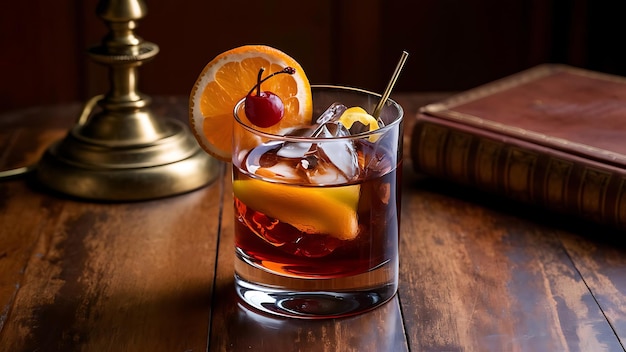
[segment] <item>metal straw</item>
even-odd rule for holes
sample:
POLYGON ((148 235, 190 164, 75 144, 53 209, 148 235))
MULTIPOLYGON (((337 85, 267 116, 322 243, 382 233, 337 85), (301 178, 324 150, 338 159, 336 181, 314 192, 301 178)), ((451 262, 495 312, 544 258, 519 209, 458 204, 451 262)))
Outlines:
POLYGON ((381 111, 389 96, 392 90, 403 67, 408 56, 408 53, 405 51, 403 51, 400 59, 388 84, 378 104, 375 108, 372 115, 375 119, 379 120, 379 124, 381 122, 379 118, 381 111))

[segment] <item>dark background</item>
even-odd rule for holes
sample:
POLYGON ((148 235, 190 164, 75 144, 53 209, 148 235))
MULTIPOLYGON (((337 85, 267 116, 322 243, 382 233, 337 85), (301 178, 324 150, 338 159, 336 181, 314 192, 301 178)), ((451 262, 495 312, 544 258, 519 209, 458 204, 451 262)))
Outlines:
MULTIPOLYGON (((288 53, 301 63, 312 83, 332 83, 382 91, 403 49, 411 54, 395 91, 455 91, 464 90, 545 62, 563 63, 613 74, 626 75, 626 1, 558 0, 335 0, 295 1, 277 0, 265 1, 231 0, 219 1, 182 0, 178 1, 146 1, 148 13, 135 32, 146 40, 159 44, 160 52, 155 59, 139 69, 140 90, 150 95, 187 95, 198 74, 206 63, 220 52, 243 44, 262 43, 274 46, 288 53)), ((31 0, 14 2, 0 10, 0 75, 0 112, 27 107, 85 100, 108 89, 107 69, 92 62, 86 52, 88 47, 99 43, 109 30, 95 12, 97 0, 31 0)))

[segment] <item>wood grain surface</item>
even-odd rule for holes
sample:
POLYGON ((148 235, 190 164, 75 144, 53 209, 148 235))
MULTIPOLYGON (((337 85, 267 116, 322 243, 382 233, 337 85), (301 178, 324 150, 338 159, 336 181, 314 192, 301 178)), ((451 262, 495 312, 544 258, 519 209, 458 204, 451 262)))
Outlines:
MULTIPOLYGON (((398 296, 377 310, 349 318, 315 321, 276 318, 253 312, 239 302, 233 288, 233 213, 229 165, 222 164, 221 178, 200 190, 163 199, 125 203, 104 203, 72 199, 43 189, 29 176, 0 181, 0 351, 430 351, 623 351, 626 332, 626 248, 619 233, 575 219, 556 215, 416 174, 406 161, 403 172, 400 283, 398 296)), ((0 115, 0 170, 33 163, 52 141, 63 136, 80 110, 79 103, 60 107, 37 108, 0 115)), ((440 98, 439 94, 402 94, 395 97, 405 108, 407 132, 419 106, 440 98)), ((154 99, 155 112, 184 119, 186 115, 185 98, 154 99)))

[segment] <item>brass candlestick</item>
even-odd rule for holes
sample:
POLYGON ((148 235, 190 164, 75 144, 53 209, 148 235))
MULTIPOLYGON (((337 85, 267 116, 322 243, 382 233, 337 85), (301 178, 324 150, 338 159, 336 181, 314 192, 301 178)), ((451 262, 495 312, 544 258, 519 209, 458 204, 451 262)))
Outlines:
POLYGON ((158 119, 149 110, 150 98, 137 90, 137 68, 158 54, 159 49, 156 44, 144 41, 133 33, 137 21, 146 15, 146 6, 142 0, 112 0, 99 2, 96 13, 105 21, 110 30, 100 45, 90 49, 89 54, 94 61, 109 67, 110 79, 110 90, 107 94, 92 98, 85 106, 77 122, 64 139, 51 146, 43 156, 36 168, 38 178, 44 185, 64 193, 83 198, 105 200, 140 200, 167 196, 193 190, 210 182, 217 174, 217 162, 202 150, 184 123, 174 119, 158 119), (100 106, 100 112, 91 114, 95 106, 100 106))

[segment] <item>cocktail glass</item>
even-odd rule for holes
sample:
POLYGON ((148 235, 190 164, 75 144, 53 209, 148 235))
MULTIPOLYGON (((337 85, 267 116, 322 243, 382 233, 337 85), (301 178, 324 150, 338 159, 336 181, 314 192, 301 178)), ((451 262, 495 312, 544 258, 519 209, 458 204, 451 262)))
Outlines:
MULTIPOLYGON (((397 291, 400 194, 400 184, 402 157, 402 127, 403 109, 393 100, 387 99, 378 118, 380 128, 370 131, 358 122, 353 124, 350 134, 333 122, 322 126, 314 121, 306 128, 293 130, 287 135, 273 135, 262 132, 242 122, 244 99, 236 105, 232 156, 235 220, 235 280, 238 296, 250 306, 264 312, 284 316, 309 319, 347 316, 370 310, 390 300, 397 291)), ((358 89, 334 86, 312 86, 314 120, 331 106, 338 110, 356 106, 371 112, 381 99, 381 95, 358 89)))

